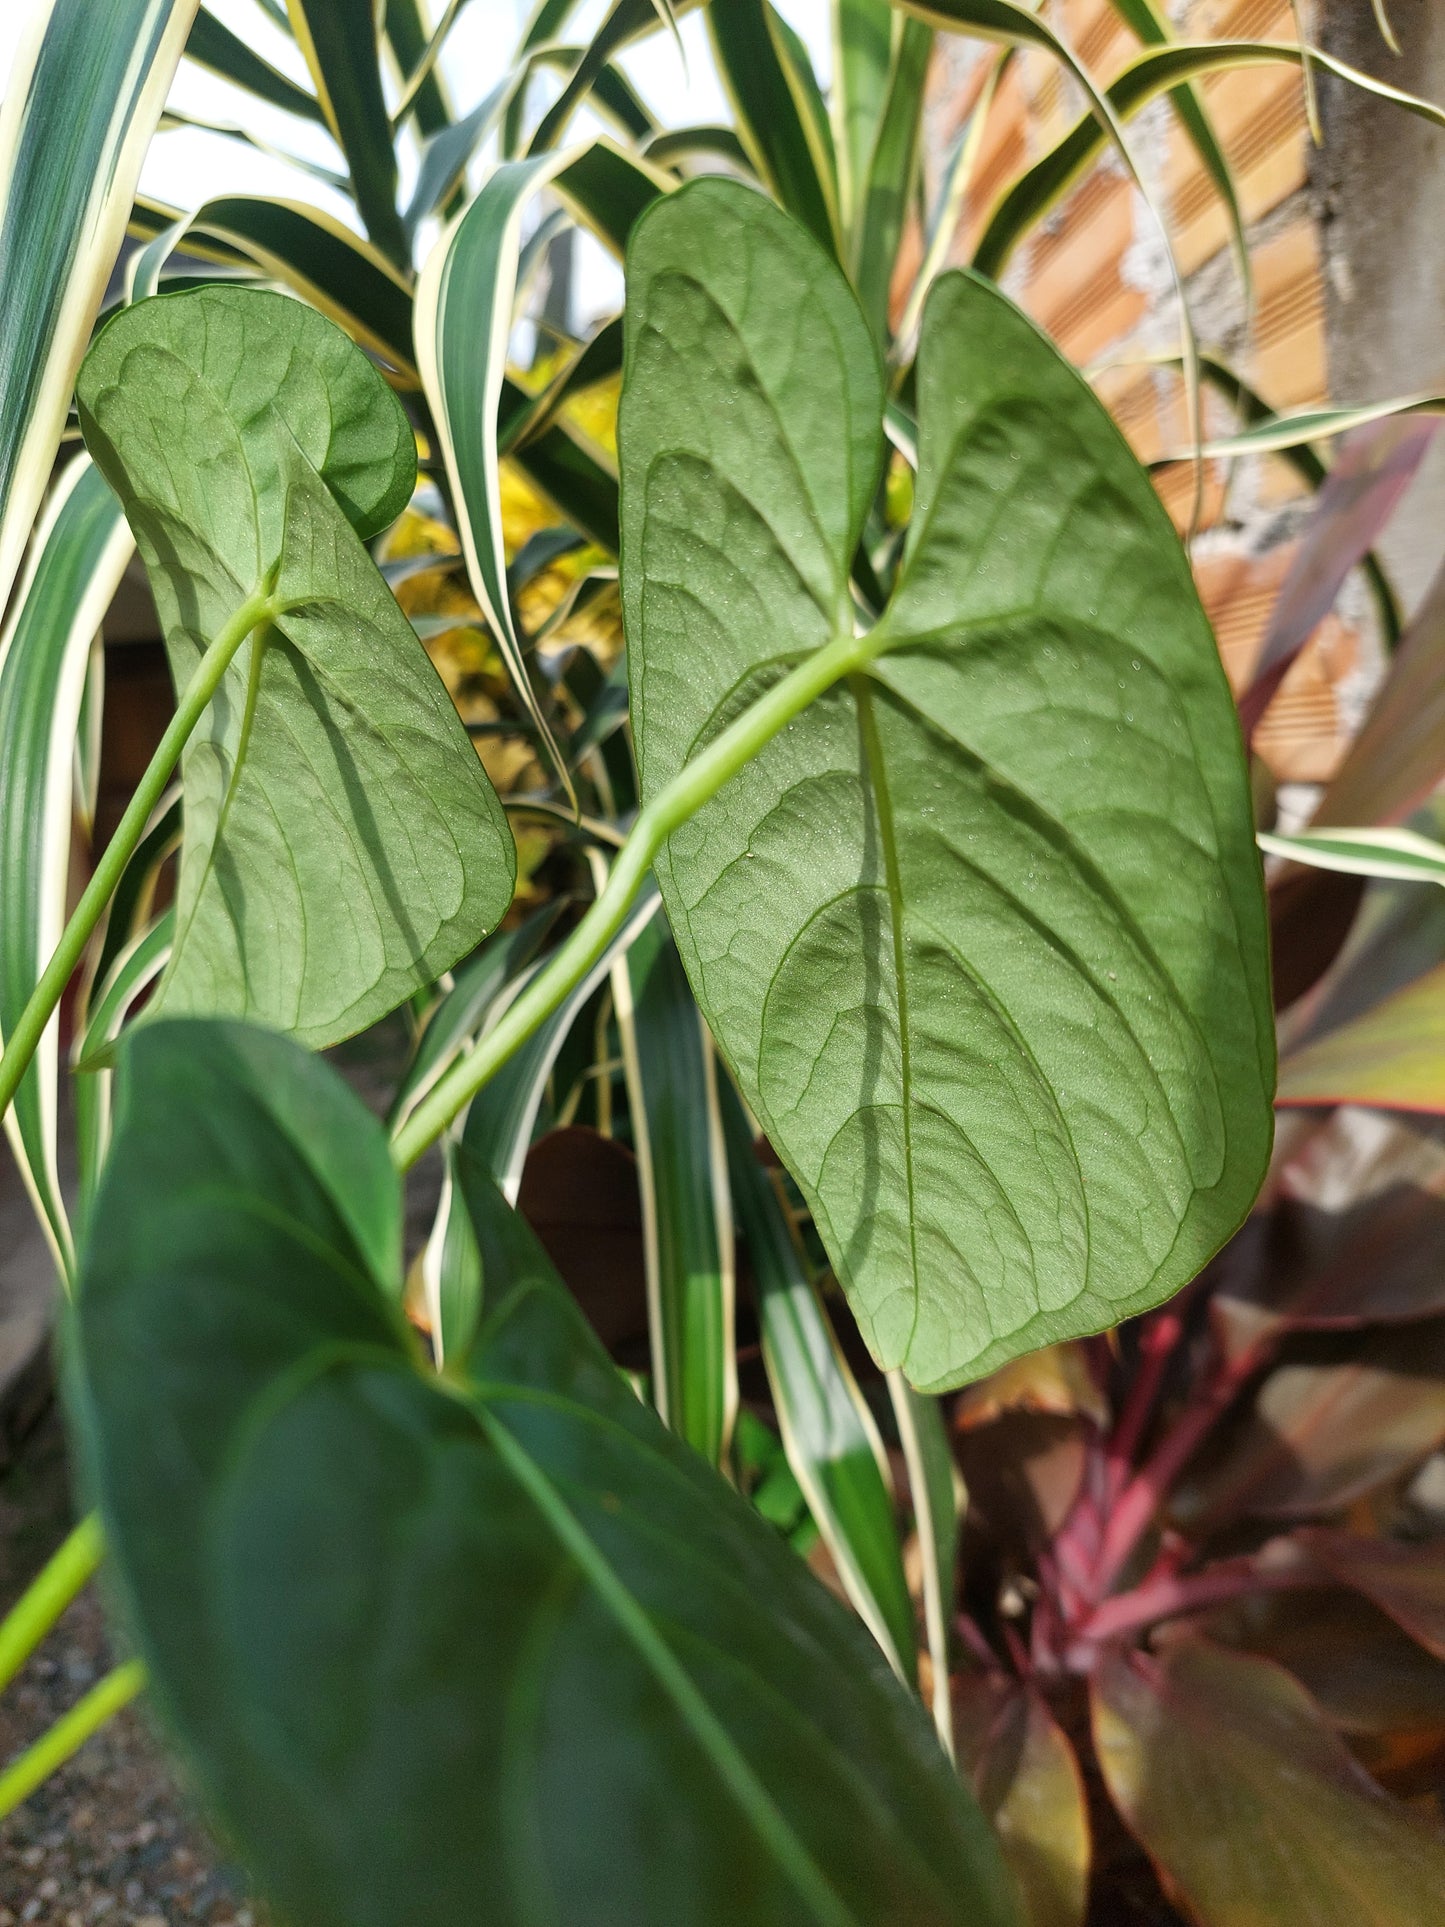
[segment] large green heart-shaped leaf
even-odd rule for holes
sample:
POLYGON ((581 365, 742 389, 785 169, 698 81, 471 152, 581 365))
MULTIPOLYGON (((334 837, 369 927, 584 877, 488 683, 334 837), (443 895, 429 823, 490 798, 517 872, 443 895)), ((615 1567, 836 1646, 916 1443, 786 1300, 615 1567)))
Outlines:
POLYGON ((190 1022, 141 1027, 123 1048, 115 1135, 76 1303, 74 1409, 129 1619, 161 1710, 186 1749, 202 1788, 292 1927, 476 1927, 649 1927, 1004 1925, 1016 1919, 989 1831, 872 1640, 717 1473, 665 1430, 613 1367, 524 1227, 463 1152, 460 1169, 487 1280, 484 1320, 469 1358, 438 1380, 398 1314, 400 1197, 380 1130, 327 1067, 281 1039, 237 1024, 190 1022))
POLYGON ((501 809, 442 684, 359 540, 383 528, 408 500, 416 468, 406 417, 376 370, 331 322, 288 298, 252 290, 214 288, 145 301, 116 315, 88 354, 78 386, 82 425, 95 458, 122 500, 150 574, 178 689, 246 598, 270 584, 284 612, 239 651, 183 758, 185 825, 175 948, 155 1009, 254 1016, 320 1048, 368 1024, 472 948, 507 910, 516 857, 501 809))
MULTIPOLYGON (((802 1187, 874 1356, 929 1388, 958 1383, 1038 1344, 1098 1328, 1160 1300, 1189 1279, 1242 1219, 1266 1167, 1273 1065, 1265 916, 1238 730, 1215 647, 1179 545, 1145 476, 1088 388, 1026 319, 988 283, 954 273, 930 293, 917 367, 921 468, 903 568, 861 672, 811 705, 677 834, 656 866, 670 918, 698 998, 760 1119, 802 1187)), ((643 215, 631 242, 623 411, 623 582, 634 715, 645 797, 653 797, 734 714, 810 652, 856 627, 848 573, 882 461, 882 379, 868 329, 839 272, 802 230, 749 189, 716 180, 691 185, 643 215)))

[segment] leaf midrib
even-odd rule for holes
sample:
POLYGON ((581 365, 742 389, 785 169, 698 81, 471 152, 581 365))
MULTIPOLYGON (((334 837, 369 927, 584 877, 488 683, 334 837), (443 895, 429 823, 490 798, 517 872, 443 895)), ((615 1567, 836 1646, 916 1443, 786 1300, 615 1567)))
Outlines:
POLYGON ((578 1565, 592 1589, 651 1672, 761 1838, 769 1846, 822 1927, 861 1927, 855 1915, 846 1907, 719 1720, 540 1465, 482 1401, 468 1401, 478 1423, 499 1458, 531 1500, 556 1539, 578 1565))

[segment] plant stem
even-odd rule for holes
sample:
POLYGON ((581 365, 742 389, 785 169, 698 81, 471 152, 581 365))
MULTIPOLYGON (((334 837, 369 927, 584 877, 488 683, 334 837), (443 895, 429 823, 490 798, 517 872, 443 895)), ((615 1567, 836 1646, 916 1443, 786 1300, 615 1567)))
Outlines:
POLYGON ((1321 1585, 1321 1574, 1311 1566, 1266 1568, 1251 1560, 1243 1564, 1230 1562, 1186 1577, 1165 1577, 1104 1601, 1073 1633, 1074 1644, 1098 1644, 1127 1632, 1139 1630, 1161 1619, 1216 1606, 1249 1594, 1321 1585))
POLYGON ((495 1026, 471 1051, 459 1058, 416 1107, 392 1140, 392 1156, 398 1170, 408 1169, 507 1060, 533 1034, 597 960, 626 917, 627 909, 665 841, 817 696, 862 667, 881 649, 877 631, 865 639, 842 635, 812 653, 740 715, 644 807, 614 865, 608 883, 570 935, 495 1026))
POLYGON ((267 587, 250 596, 227 622, 204 653, 153 756, 70 919, 56 949, 17 1022, 0 1059, 0 1118, 10 1105, 55 1010, 167 784, 175 764, 239 648, 259 625, 283 612, 267 587))
POLYGON ((0 1819, 14 1810, 87 1741, 97 1730, 139 1692, 145 1684, 144 1667, 136 1660, 114 1669, 0 1775, 0 1819))
POLYGON ((0 1624, 0 1691, 7 1685, 98 1568, 105 1550, 97 1514, 92 1513, 77 1525, 0 1624))
POLYGON ((1267 1358, 1271 1342, 1267 1339, 1246 1349, 1224 1365, 1195 1402, 1167 1432, 1150 1460, 1125 1488, 1110 1513, 1093 1579, 1096 1598, 1106 1593, 1135 1550, 1174 1483, 1219 1418, 1267 1358))

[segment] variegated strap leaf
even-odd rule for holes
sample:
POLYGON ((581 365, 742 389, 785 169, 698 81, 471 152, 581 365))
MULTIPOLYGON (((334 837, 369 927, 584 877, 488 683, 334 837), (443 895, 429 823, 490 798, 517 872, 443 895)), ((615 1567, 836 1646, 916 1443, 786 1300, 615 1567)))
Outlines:
POLYGON ((0 608, 8 598, 54 463, 75 376, 126 226, 142 161, 195 13, 197 0, 43 0, 17 54, 0 114, 0 608))
POLYGON ((596 141, 586 147, 499 164, 462 217, 445 234, 428 257, 417 287, 415 321, 416 362, 435 420, 450 481, 472 590, 498 641, 516 689, 564 786, 571 792, 571 778, 533 690, 508 596, 500 501, 500 466, 496 428, 506 373, 507 345, 512 332, 523 214, 529 202, 544 186, 576 193, 594 230, 620 250, 641 208, 671 185, 663 172, 624 155, 607 141, 596 141))
POLYGON ((623 1047, 632 1130, 641 1195, 655 1404, 666 1423, 714 1464, 726 1467, 738 1405, 733 1225, 718 1095, 715 1050, 667 926, 660 917, 646 928, 612 969, 614 1003, 623 1047))
MULTIPOLYGON (((93 640, 133 550, 133 538, 114 494, 85 455, 72 462, 60 480, 39 530, 9 623, 0 639, 0 920, 0 1042, 10 1035, 57 943, 64 928, 71 834, 75 747, 93 640)), ((70 1267, 70 1237, 56 1169, 58 1017, 51 1022, 5 1121, 13 1150, 60 1263, 70 1267)))

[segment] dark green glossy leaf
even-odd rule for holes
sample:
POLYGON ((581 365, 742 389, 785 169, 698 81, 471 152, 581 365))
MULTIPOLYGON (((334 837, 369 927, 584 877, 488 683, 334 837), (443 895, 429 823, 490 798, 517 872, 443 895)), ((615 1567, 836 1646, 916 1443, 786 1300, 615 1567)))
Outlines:
POLYGON ((817 1922, 832 1927, 1004 1927, 1015 1918, 992 1837, 871 1639, 721 1478, 661 1426, 614 1369, 525 1228, 465 1156, 460 1170, 486 1283, 485 1317, 469 1359, 442 1384, 424 1366, 396 1308, 400 1199, 380 1131, 327 1067, 279 1039, 234 1025, 190 1023, 143 1028, 125 1048, 116 1135, 77 1306, 72 1399, 128 1618, 160 1712, 182 1744, 201 1789, 292 1927, 392 1927, 413 1917, 423 1882, 427 1927, 535 1927, 760 1927, 817 1922))
MULTIPOLYGON (((1191 1277, 1245 1215, 1268 1159, 1273 1050, 1262 895, 1236 717, 1185 559, 1147 480, 1089 390, 1025 318, 983 281, 952 274, 929 296, 918 366, 921 476, 899 584, 854 679, 816 702, 672 839, 657 867, 672 925, 700 1003, 760 1122, 801 1185, 874 1356, 931 1389, 961 1382, 1041 1343, 1092 1330, 1160 1300, 1191 1277)), ((795 662, 854 627, 848 572, 882 460, 882 381, 868 328, 836 269, 788 217, 739 184, 694 182, 642 217, 630 253, 627 361, 620 431, 626 524, 622 583, 643 794, 654 795, 735 711, 795 662)))
POLYGON ((1104 1777, 1121 1812, 1193 1918, 1223 1927, 1416 1927, 1445 1913, 1445 1843, 1377 1788, 1324 1723, 1310 1698, 1280 1667, 1194 1639, 1172 1644, 1157 1658, 1122 1653, 1107 1661, 1094 1682, 1094 1734, 1104 1777))
POLYGON ((273 627, 240 649, 183 758, 186 833, 178 890, 178 936, 156 1008, 257 1016, 319 1047, 366 1025, 474 947, 510 903, 515 857, 503 814, 441 682, 358 539, 387 525, 410 495, 415 462, 407 420, 378 374, 335 327, 297 302, 261 291, 211 289, 127 307, 103 330, 82 371, 78 396, 89 446, 125 505, 150 575, 178 689, 243 602, 270 582, 284 610, 273 627))

